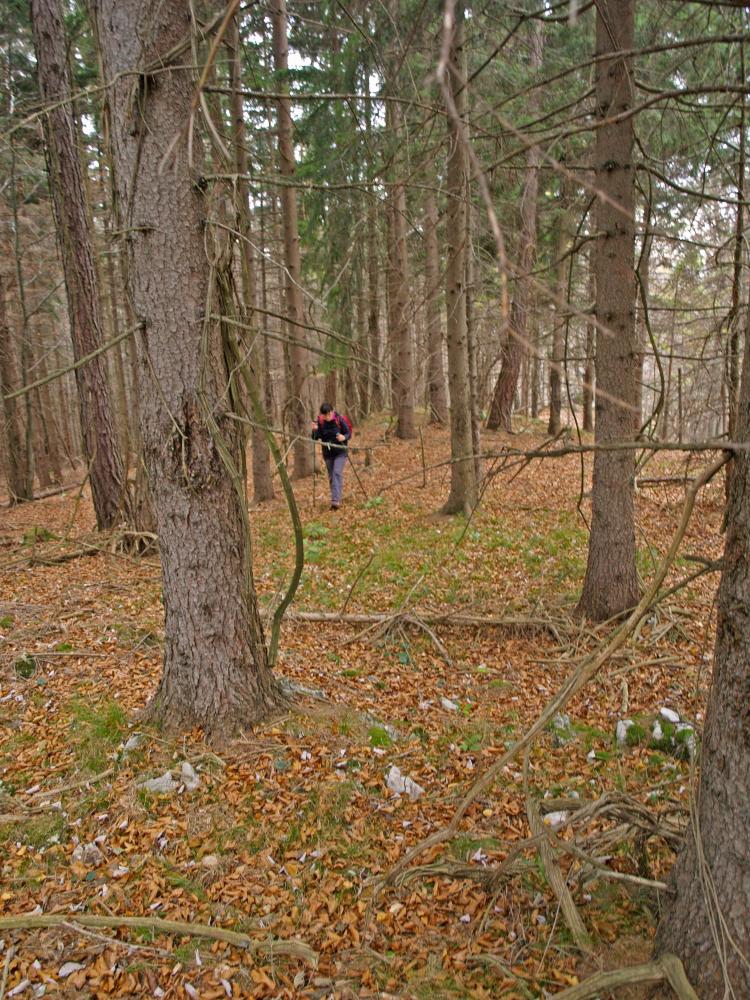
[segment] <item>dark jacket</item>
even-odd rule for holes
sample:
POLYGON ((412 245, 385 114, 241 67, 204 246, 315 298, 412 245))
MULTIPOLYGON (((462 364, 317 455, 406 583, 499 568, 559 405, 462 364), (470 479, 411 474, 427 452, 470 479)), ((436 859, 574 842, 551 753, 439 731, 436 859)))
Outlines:
POLYGON ((344 420, 334 411, 334 420, 327 420, 322 417, 318 419, 317 426, 312 432, 312 438, 321 441, 323 458, 333 458, 339 454, 345 453, 351 436, 344 420), (342 434, 346 439, 342 442, 338 442, 336 438, 338 434, 342 434))

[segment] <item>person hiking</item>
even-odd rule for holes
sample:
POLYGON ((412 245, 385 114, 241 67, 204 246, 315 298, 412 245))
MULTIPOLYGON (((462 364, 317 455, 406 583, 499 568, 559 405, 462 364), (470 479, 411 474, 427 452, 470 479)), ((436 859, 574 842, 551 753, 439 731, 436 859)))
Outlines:
POLYGON ((338 414, 329 402, 322 402, 319 417, 312 425, 312 439, 321 441, 321 449, 327 470, 331 494, 331 510, 337 510, 341 507, 343 488, 343 472, 347 457, 347 447, 352 434, 350 422, 343 416, 338 414))

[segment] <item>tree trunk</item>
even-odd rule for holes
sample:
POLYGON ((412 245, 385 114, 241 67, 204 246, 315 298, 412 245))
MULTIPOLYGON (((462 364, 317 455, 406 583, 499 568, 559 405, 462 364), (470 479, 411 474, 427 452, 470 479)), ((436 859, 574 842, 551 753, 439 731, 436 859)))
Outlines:
MULTIPOLYGON (((595 342, 595 324, 587 318, 586 327, 585 356, 585 363, 583 385, 583 407, 582 428, 584 432, 592 432, 594 427, 593 422, 593 407, 595 395, 595 371, 594 364, 595 342)), ((588 260, 589 266, 589 300, 592 305, 595 301, 596 295, 594 260, 593 254, 589 254, 588 260)))
MULTIPOLYGON (((297 214, 296 189, 293 183, 295 168, 293 129, 290 99, 282 96, 278 101, 278 139, 279 171, 284 182, 279 190, 282 205, 286 279, 286 310, 290 343, 289 350, 291 373, 291 397, 289 404, 292 432, 294 436, 293 453, 294 478, 303 478, 311 475, 313 470, 313 454, 309 439, 309 419, 305 392, 308 370, 307 332, 301 324, 304 318, 301 278, 301 263, 297 214)), ((278 79, 277 90, 282 93, 288 93, 288 52, 286 0, 272 0, 272 11, 274 64, 278 79)))
MULTIPOLYGON (((221 329, 204 318, 213 295, 206 256, 208 204, 199 161, 201 151, 197 120, 188 143, 187 128, 192 112, 196 81, 182 56, 170 56, 192 29, 188 0, 165 0, 155 7, 136 0, 95 0, 96 20, 106 80, 116 81, 110 87, 113 156, 119 201, 130 235, 128 277, 133 308, 142 326, 138 342, 142 434, 160 545, 165 613, 165 646, 163 676, 147 713, 171 731, 202 727, 208 736, 221 739, 266 717, 279 698, 268 662, 254 588, 243 491, 239 477, 241 436, 227 408, 229 375, 221 329)), ((231 255, 227 250, 220 259, 214 251, 214 269, 228 268, 231 255)))
MULTIPOLYGON (((230 78, 232 91, 232 113, 235 166, 237 177, 235 194, 242 281, 242 307, 239 320, 250 330, 244 330, 243 342, 250 340, 249 357, 249 369, 253 382, 254 396, 259 405, 263 406, 264 364, 262 329, 256 328, 254 307, 256 303, 256 270, 252 244, 253 240, 250 216, 250 194, 247 180, 248 166, 243 100, 240 92, 242 88, 241 51, 238 21, 236 15, 228 32, 230 78)), ((264 428, 257 425, 257 416, 251 405, 249 415, 253 421, 251 435, 254 504, 268 501, 274 497, 270 451, 264 428)), ((270 421, 271 415, 264 412, 265 419, 270 421)))
MULTIPOLYGON (((507 336, 502 348, 501 370, 496 383, 487 422, 487 429, 502 428, 510 433, 512 428, 511 417, 522 360, 527 349, 529 303, 531 299, 531 273, 535 265, 537 246, 537 213, 539 170, 542 151, 535 145, 528 148, 526 154, 526 176, 520 209, 521 219, 520 248, 518 272, 512 304, 507 336)), ((543 23, 539 18, 531 22, 531 41, 530 68, 534 77, 538 75, 542 62, 544 35, 543 23)), ((538 89, 534 89, 528 99, 528 113, 533 120, 538 107, 538 89)))
MULTIPOLYGON (((466 166, 467 172, 466 199, 467 204, 466 215, 467 228, 466 233, 466 314, 469 381, 469 399, 471 422, 472 448, 474 460, 474 474, 478 491, 483 477, 483 464, 481 452, 481 413, 479 383, 479 342, 474 305, 476 273, 472 234, 472 206, 470 194, 470 183, 467 158, 466 166)), ((463 74, 466 78, 466 65, 464 61, 463 74)), ((468 132, 468 108, 466 119, 468 132)))
MULTIPOLYGON (((410 287, 410 270, 408 256, 406 218, 407 207, 405 187, 400 178, 394 181, 389 194, 389 210, 390 236, 388 254, 388 275, 389 287, 388 304, 391 359, 393 406, 396 417, 396 438, 409 439, 416 436, 414 412, 414 393, 415 375, 411 325, 409 315, 410 287)), ((403 139, 404 129, 399 105, 389 101, 386 110, 386 118, 391 136, 399 141, 403 139)), ((396 171, 403 169, 403 162, 396 156, 396 171)))
POLYGON ((448 419, 448 411, 443 354, 444 349, 440 302, 440 274, 438 228, 439 222, 437 204, 434 192, 430 191, 426 193, 425 206, 425 290, 427 321, 427 346, 428 358, 427 369, 428 411, 430 423, 445 425, 448 419))
MULTIPOLYGON (((658 928, 655 944, 656 953, 672 952, 682 960, 689 979, 702 1000, 750 997, 750 869, 748 865, 747 834, 750 818, 750 615, 750 455, 743 450, 734 454, 727 514, 727 531, 722 575, 718 596, 717 630, 712 679, 701 751, 700 781, 695 804, 695 822, 689 825, 685 844, 668 880, 675 895, 665 898, 666 909, 658 928)), ((750 436, 750 338, 746 338, 740 398, 738 402, 736 432, 741 441, 750 436)))
MULTIPOLYGON (((77 132, 70 102, 71 91, 65 44, 65 35, 59 0, 30 0, 39 84, 44 101, 51 106, 44 120, 50 185, 54 203, 60 249, 64 271, 74 355, 77 360, 98 348, 103 341, 99 307, 98 283, 91 241, 89 213, 86 197, 83 170, 77 144, 77 132)), ((81 427, 97 523, 100 530, 111 527, 121 519, 126 506, 125 478, 113 423, 105 359, 102 355, 76 370, 81 427)))
POLYGON ((442 508, 443 514, 471 513, 477 502, 477 482, 473 451, 469 351, 466 300, 467 213, 468 171, 466 109, 467 105, 464 66, 464 11, 462 2, 456 5, 449 58, 448 79, 457 120, 450 111, 447 118, 448 138, 446 235, 446 286, 448 381, 450 398, 451 472, 449 496, 442 508))
POLYGON ((557 256, 556 275, 556 298, 553 315, 554 322, 549 370, 549 382, 550 388, 548 430, 549 435, 556 436, 561 429, 562 390, 565 361, 565 332, 567 320, 569 262, 566 256, 568 245, 568 213, 566 176, 560 177, 560 205, 557 223, 558 227, 556 252, 557 256))
POLYGON ((8 399, 6 395, 17 388, 17 379, 14 346, 12 342, 7 316, 4 276, 0 273, 0 393, 3 399, 3 422, 6 463, 6 479, 9 497, 12 503, 28 499, 24 471, 22 426, 18 398, 8 399))
MULTIPOLYGON (((633 439, 636 358, 635 323, 633 117, 629 116, 597 128, 595 152, 595 187, 609 198, 597 201, 596 218, 597 243, 595 262, 596 290, 596 378, 597 382, 595 442, 602 445, 633 439)), ((635 452, 598 450, 594 456, 592 516, 586 573, 578 610, 592 620, 605 620, 636 604, 639 595, 635 560, 634 491, 635 452)), ((598 62, 596 84, 597 118, 600 122, 623 114, 633 107, 633 58, 614 55, 598 62)), ((600 56, 634 47, 634 0, 601 0, 597 5, 596 53, 600 56)))

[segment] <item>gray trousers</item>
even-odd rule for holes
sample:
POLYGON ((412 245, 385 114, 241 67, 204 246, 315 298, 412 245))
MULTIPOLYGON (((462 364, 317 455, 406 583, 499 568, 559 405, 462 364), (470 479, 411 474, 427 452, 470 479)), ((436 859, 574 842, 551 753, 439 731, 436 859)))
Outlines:
POLYGON ((331 494, 331 503, 337 505, 341 503, 343 488, 343 472, 347 457, 347 451, 341 451, 332 455, 324 454, 324 458, 327 470, 331 494))

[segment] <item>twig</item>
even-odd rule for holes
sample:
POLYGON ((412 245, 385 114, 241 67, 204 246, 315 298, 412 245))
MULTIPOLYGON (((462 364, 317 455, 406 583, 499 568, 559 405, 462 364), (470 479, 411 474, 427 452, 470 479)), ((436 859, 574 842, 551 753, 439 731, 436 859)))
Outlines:
POLYGON ((56 796, 65 792, 99 782, 112 775, 115 771, 115 767, 111 767, 106 770, 94 776, 76 781, 72 783, 48 790, 41 790, 31 793, 26 793, 32 799, 56 796))
POLYGON ((10 963, 14 954, 15 949, 11 945, 7 951, 3 969, 2 978, 0 982, 0 1000, 4 999, 7 983, 10 963))
MULTIPOLYGON (((75 922, 90 928, 115 928, 124 927, 138 929, 144 928, 162 933, 200 937, 227 942, 235 947, 254 952, 266 952, 275 957, 283 955, 299 959, 314 967, 319 959, 317 953, 304 942, 296 940, 280 940, 258 941, 245 934, 204 924, 170 920, 151 916, 106 916, 82 914, 74 916, 75 922)), ((71 915, 26 913, 8 917, 0 917, 0 931, 67 926, 71 915)))

